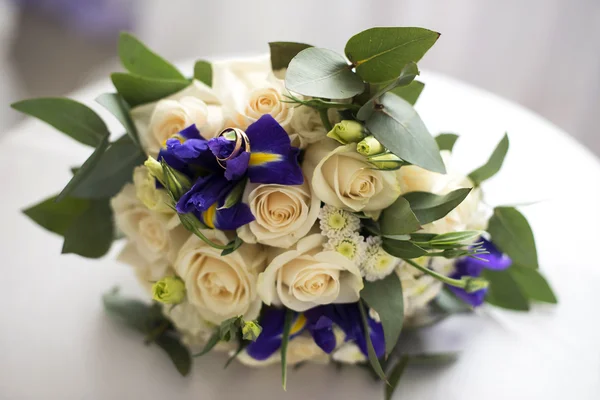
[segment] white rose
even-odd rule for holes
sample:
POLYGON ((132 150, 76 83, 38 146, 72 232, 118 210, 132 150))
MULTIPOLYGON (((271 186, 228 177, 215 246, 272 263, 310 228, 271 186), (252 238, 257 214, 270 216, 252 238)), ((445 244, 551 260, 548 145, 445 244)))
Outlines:
POLYGON ((307 235, 317 219, 320 207, 320 200, 313 195, 306 180, 303 185, 292 186, 269 184, 248 184, 244 201, 249 205, 255 220, 238 229, 238 234, 243 241, 249 243, 260 243, 275 247, 288 248, 307 235))
POLYGON ((321 234, 312 234, 300 240, 297 244, 295 249, 284 252, 274 257, 264 272, 259 275, 258 284, 258 292, 264 303, 268 305, 275 304, 282 304, 291 309, 300 312, 313 308, 319 305, 334 303, 349 303, 358 301, 360 291, 363 287, 363 281, 358 267, 351 261, 340 253, 333 251, 323 251, 323 246, 325 239, 321 234))
POLYGON ((283 85, 278 82, 265 82, 264 86, 249 90, 246 96, 244 106, 233 109, 230 109, 227 115, 230 123, 242 129, 246 129, 251 124, 255 122, 263 115, 268 114, 272 116, 284 129, 288 128, 293 115, 294 111, 290 104, 284 102, 283 89, 283 85))
POLYGON ((292 145, 303 149, 310 144, 317 142, 325 138, 327 134, 327 132, 321 121, 318 111, 308 106, 301 106, 294 109, 294 113, 291 120, 290 125, 291 131, 290 138, 292 141, 292 145))
POLYGON ((134 269, 135 275, 141 286, 150 294, 152 293, 152 284, 157 281, 165 277, 174 275, 174 272, 171 268, 169 262, 165 259, 161 259, 150 261, 141 254, 136 243, 132 241, 128 241, 118 256, 117 260, 130 266, 134 269))
MULTIPOLYGON (((250 320, 257 317, 261 307, 261 302, 256 291, 256 283, 257 275, 264 270, 266 262, 266 255, 261 245, 244 244, 234 252, 226 256, 221 256, 221 250, 212 247, 197 237, 193 235, 182 247, 174 264, 177 275, 185 282, 188 301, 195 306, 202 317, 211 323, 218 324, 229 318, 241 315, 250 320)), ((216 243, 225 244, 230 241, 223 232, 216 230, 206 230, 202 233, 210 240, 216 243)))
MULTIPOLYGON (((328 354, 316 345, 312 337, 306 336, 298 336, 288 342, 287 355, 286 361, 288 365, 294 365, 306 361, 323 364, 328 363, 330 359, 328 354)), ((253 367, 260 367, 267 366, 281 362, 281 352, 278 351, 268 358, 264 360, 257 360, 249 356, 245 351, 240 353, 237 358, 242 364, 253 367)))
POLYGON ((172 215, 174 215, 174 211, 169 205, 171 200, 167 192, 163 189, 158 189, 156 186, 155 179, 149 172, 145 166, 139 166, 134 169, 133 180, 137 196, 147 208, 151 210, 172 215))
POLYGON ((170 215, 150 210, 138 199, 134 185, 126 184, 121 191, 111 201, 117 228, 127 236, 137 248, 139 252, 148 262, 157 263, 163 260, 169 263, 173 262, 180 248, 190 235, 188 231, 178 223, 177 219, 170 215))
POLYGON ((164 145, 165 141, 180 131, 193 124, 199 129, 203 137, 207 139, 214 137, 223 129, 223 116, 220 101, 211 89, 199 81, 193 81, 191 85, 183 90, 157 102, 147 104, 136 107, 131 110, 131 115, 139 134, 141 143, 148 154, 156 157, 160 149, 164 145))
POLYGON ((350 144, 339 146, 334 140, 326 139, 307 148, 303 165, 304 174, 310 179, 313 191, 326 204, 352 211, 378 211, 386 208, 394 202, 400 195, 400 187, 397 181, 399 171, 382 171, 374 169, 364 156, 356 152, 356 144, 350 144))

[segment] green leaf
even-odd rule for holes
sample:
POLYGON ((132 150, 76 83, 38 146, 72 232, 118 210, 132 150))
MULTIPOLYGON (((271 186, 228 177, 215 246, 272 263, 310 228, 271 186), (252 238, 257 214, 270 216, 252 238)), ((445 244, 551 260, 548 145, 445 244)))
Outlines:
POLYGON ((457 297, 452 291, 445 286, 439 293, 438 295, 432 303, 432 305, 447 314, 464 313, 473 311, 473 307, 457 297))
POLYGON ((358 119, 365 121, 367 127, 375 137, 390 151, 403 160, 434 172, 445 173, 445 167, 439 152, 438 146, 414 108, 405 100, 392 93, 388 92, 379 98, 379 102, 373 100, 369 101, 362 106, 357 115, 358 119))
POLYGON ((411 209, 410 204, 404 197, 399 197, 395 202, 383 211, 379 220, 381 234, 386 235, 402 235, 411 233, 421 229, 421 225, 417 217, 411 209))
POLYGON ((397 77, 404 66, 410 61, 418 62, 437 40, 441 34, 423 28, 407 27, 380 27, 366 30, 353 36, 347 43, 345 47, 345 53, 348 58, 356 67, 356 72, 363 80, 373 83, 378 83, 388 81, 397 77))
POLYGON ((118 320, 141 333, 145 334, 149 333, 152 329, 160 320, 164 320, 159 306, 153 305, 149 305, 138 300, 126 298, 120 295, 118 288, 114 288, 102 296, 103 303, 106 313, 110 316, 118 320))
POLYGON ((461 203, 467 197, 471 190, 470 188, 462 188, 453 191, 445 195, 438 195, 426 192, 411 192, 402 196, 410 203, 410 207, 421 224, 426 224, 435 221, 444 217, 461 203))
POLYGON ((367 347, 368 357, 370 363, 374 371, 381 380, 388 381, 385 374, 378 359, 371 340, 370 333, 367 316, 363 303, 360 301, 357 303, 360 311, 363 328, 364 335, 367 347))
POLYGON ((131 182, 134 168, 137 166, 142 165, 146 158, 145 154, 141 150, 128 136, 123 136, 111 145, 99 158, 93 169, 78 186, 74 189, 73 194, 75 197, 96 199, 105 198, 109 198, 117 194, 126 183, 131 182))
POLYGON ((200 60, 195 63, 194 68, 194 79, 198 80, 210 87, 212 87, 213 79, 213 74, 212 65, 209 61, 200 60))
POLYGON ((527 299, 516 282, 512 277, 508 270, 496 271, 488 269, 484 269, 481 276, 488 281, 489 285, 485 300, 486 302, 502 308, 520 311, 525 311, 529 310, 529 304, 527 299))
POLYGON ((390 354, 396 345, 402 329, 404 316, 404 310, 402 288, 399 278, 396 274, 392 274, 381 280, 378 280, 373 282, 365 281, 363 290, 360 293, 362 299, 372 308, 378 313, 383 327, 386 349, 386 354, 390 354))
POLYGON ((449 133, 442 133, 435 137, 436 142, 440 151, 446 150, 452 152, 454 146, 459 136, 455 134, 449 133))
POLYGON ((485 164, 469 174, 469 177, 477 187, 484 181, 494 176, 501 168, 509 148, 509 139, 506 133, 503 138, 499 143, 488 160, 485 164))
POLYGON ((483 231, 461 231, 457 232, 452 232, 441 234, 436 236, 428 242, 429 245, 434 246, 462 245, 470 244, 476 239, 482 235, 483 231))
POLYGON ((419 97, 425 86, 425 84, 419 81, 413 80, 409 85, 405 86, 400 86, 390 91, 394 94, 406 100, 409 104, 414 105, 417 101, 419 97))
POLYGON ((310 47, 300 52, 289 64, 285 79, 285 83, 288 90, 304 95, 332 99, 343 99, 353 97, 363 92, 365 87, 363 81, 351 70, 344 57, 333 51, 326 49, 310 47))
POLYGON ((127 133, 133 142, 137 145, 141 147, 137 130, 130 115, 130 108, 121 95, 117 93, 105 93, 96 98, 95 100, 113 114, 119 121, 126 130, 127 133))
POLYGON ((57 197, 56 201, 60 201, 75 191, 92 173, 99 163, 101 158, 104 154, 108 146, 108 137, 105 137, 104 139, 80 168, 79 168, 71 179, 57 197))
POLYGON ((224 370, 225 368, 226 370, 233 360, 237 358, 240 353, 246 348, 249 343, 248 341, 241 340, 240 339, 238 343, 238 347, 236 350, 227 360, 224 366, 224 370))
POLYGON ((164 333, 157 338, 156 337, 155 343, 166 352, 169 357, 178 371, 182 376, 186 376, 189 374, 191 367, 191 357, 188 350, 180 341, 180 340, 166 333, 164 333))
POLYGON ((409 361, 409 356, 403 355, 398 362, 389 373, 389 385, 386 385, 385 390, 385 400, 391 400, 392 396, 407 365, 409 361))
POLYGON ((95 200, 91 202, 89 208, 74 220, 72 224, 65 230, 62 252, 64 254, 74 253, 89 258, 98 258, 106 254, 112 244, 114 231, 112 211, 108 199, 103 200, 95 200))
POLYGON ((285 392, 286 391, 287 381, 287 351, 294 313, 291 309, 286 309, 283 328, 282 336, 282 340, 280 349, 281 355, 282 386, 285 392))
POLYGON ((525 267, 521 267, 517 265, 512 265, 508 270, 513 279, 517 282, 522 291, 528 298, 532 300, 554 304, 557 304, 557 299, 552 289, 544 277, 535 269, 525 267))
POLYGON ((73 100, 62 98, 37 98, 14 103, 10 106, 16 110, 39 119, 49 124, 55 128, 81 143, 92 147, 96 147, 101 144, 103 140, 109 136, 109 132, 104 122, 93 110, 82 104, 73 100))
POLYGON ((124 32, 120 34, 118 45, 118 53, 124 68, 133 74, 145 77, 152 78, 181 80, 186 82, 186 78, 171 64, 145 46, 142 42, 129 33, 124 32))
POLYGON ((527 219, 517 210, 513 207, 495 207, 493 216, 489 220, 487 230, 490 234, 495 245, 512 259, 513 262, 523 267, 538 268, 537 252, 533 233, 527 219))
POLYGON ((56 201, 57 196, 54 196, 24 210, 22 212, 39 225, 50 231, 60 235, 64 235, 69 226, 88 208, 90 203, 88 200, 68 197, 59 202, 56 201))
POLYGON ((414 243, 409 241, 394 240, 388 239, 384 237, 382 245, 384 250, 395 257, 405 259, 418 258, 427 254, 427 251, 414 243))
POLYGON ((401 87, 407 86, 413 82, 416 77, 420 74, 417 64, 411 61, 404 66, 400 73, 400 75, 389 83, 386 83, 384 87, 378 91, 374 97, 377 98, 381 96, 385 93, 391 91, 396 88, 401 87))
POLYGON ((193 355, 193 357, 199 357, 204 355, 211 351, 219 342, 220 340, 220 334, 219 330, 216 330, 211 336, 205 345, 202 351, 193 355))
POLYGON ((458 360, 459 353, 455 352, 445 352, 447 353, 416 354, 408 356, 411 364, 422 365, 426 365, 430 366, 433 365, 437 366, 451 364, 458 360))
POLYGON ((221 252, 221 256, 225 256, 234 252, 240 247, 243 243, 242 239, 237 236, 233 240, 228 243, 228 247, 221 252))
POLYGON ((273 71, 278 71, 287 68, 292 59, 300 52, 305 49, 313 46, 304 43, 290 42, 269 42, 271 65, 273 71))
POLYGON ((118 92, 131 107, 153 102, 157 101, 180 91, 187 87, 190 83, 186 81, 150 78, 124 73, 112 73, 111 78, 113 84, 118 92))

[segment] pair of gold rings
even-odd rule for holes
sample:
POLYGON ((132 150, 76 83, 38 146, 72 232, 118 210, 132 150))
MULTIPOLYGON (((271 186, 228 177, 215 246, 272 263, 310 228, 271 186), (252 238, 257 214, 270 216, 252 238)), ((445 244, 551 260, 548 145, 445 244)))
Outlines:
POLYGON ((236 128, 227 128, 220 133, 217 137, 224 137, 230 140, 235 140, 235 145, 232 151, 228 157, 222 158, 217 157, 217 163, 223 168, 227 167, 222 163, 226 163, 227 161, 236 157, 242 152, 242 148, 243 146, 243 151, 250 152, 250 143, 249 139, 244 131, 240 129, 236 128))

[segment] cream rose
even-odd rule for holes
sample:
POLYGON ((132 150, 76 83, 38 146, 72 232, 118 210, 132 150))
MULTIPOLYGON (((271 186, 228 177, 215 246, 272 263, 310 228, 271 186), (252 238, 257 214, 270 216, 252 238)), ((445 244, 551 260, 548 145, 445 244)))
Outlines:
POLYGON ((339 146, 334 140, 326 139, 307 148, 303 168, 305 174, 311 182, 312 189, 319 199, 330 205, 352 211, 378 211, 386 208, 394 202, 400 195, 400 187, 397 181, 399 171, 382 171, 373 169, 372 165, 367 162, 365 157, 356 152, 356 144, 350 144, 339 146))
POLYGON ((310 187, 305 179, 304 185, 292 186, 269 184, 248 184, 244 201, 249 205, 255 220, 238 229, 238 234, 243 241, 249 243, 260 243, 274 247, 289 248, 308 233, 317 220, 320 207, 320 200, 312 194, 310 187))
POLYGON ((205 138, 211 138, 215 136, 223 129, 223 116, 219 100, 211 89, 199 81, 194 81, 188 88, 157 102, 136 107, 131 110, 131 115, 140 136, 141 143, 148 154, 156 157, 160 149, 168 139, 190 125, 195 124, 205 138))
POLYGON ((297 244, 295 249, 284 252, 274 257, 264 272, 259 275, 258 282, 258 292, 265 305, 282 304, 291 309, 300 312, 320 305, 334 303, 349 303, 358 301, 360 291, 363 287, 363 281, 358 267, 350 260, 338 252, 323 250, 324 238, 321 234, 312 234, 300 240, 297 244))
POLYGON ((232 124, 242 129, 246 129, 251 124, 257 121, 262 115, 269 114, 284 128, 288 128, 294 111, 290 104, 283 102, 283 85, 279 82, 265 82, 264 86, 249 90, 247 94, 242 107, 231 109, 226 114, 229 118, 228 123, 232 124))
POLYGON ((294 109, 294 113, 290 123, 291 132, 290 137, 293 146, 304 149, 310 144, 317 142, 325 138, 327 134, 327 132, 321 121, 319 114, 315 109, 305 106, 301 106, 294 109))
POLYGON ((128 241, 118 256, 117 260, 130 266, 134 269, 135 275, 141 286, 151 295, 152 284, 157 281, 165 277, 175 275, 168 261, 164 258, 150 261, 143 256, 138 249, 138 246, 132 241, 128 241))
MULTIPOLYGON (((221 256, 221 250, 212 247, 197 237, 193 235, 182 247, 174 264, 175 272, 185 283, 189 302, 195 306, 202 318, 214 324, 219 324, 226 319, 240 315, 247 319, 256 319, 261 307, 261 302, 256 290, 256 279, 259 273, 263 271, 266 263, 266 255, 261 245, 244 244, 234 252, 226 256, 221 256)), ((206 230, 202 233, 209 239, 217 243, 225 244, 229 242, 227 237, 223 232, 216 230, 206 230)))

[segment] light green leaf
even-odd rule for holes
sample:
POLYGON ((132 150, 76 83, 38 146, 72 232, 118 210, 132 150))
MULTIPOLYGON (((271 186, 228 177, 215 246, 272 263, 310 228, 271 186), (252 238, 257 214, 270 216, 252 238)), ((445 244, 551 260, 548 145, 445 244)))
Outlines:
POLYGON ((481 276, 488 281, 489 285, 485 300, 486 302, 502 308, 520 311, 525 311, 529 310, 529 304, 527 299, 516 282, 512 277, 508 270, 495 271, 488 269, 484 269, 481 276))
POLYGON ((280 349, 281 355, 282 386, 285 392, 287 384, 287 351, 293 319, 294 319, 294 313, 291 309, 286 309, 282 334, 282 340, 280 349))
POLYGON ((553 291, 548 283, 538 270, 525 267, 521 267, 517 265, 512 265, 508 270, 510 274, 520 287, 522 292, 530 299, 532 300, 554 304, 557 304, 557 299, 553 291))
POLYGON ((385 390, 385 400, 391 400, 393 394, 397 387, 401 377, 410 359, 407 355, 403 355, 398 362, 389 373, 389 385, 386 385, 385 390))
POLYGON ((395 89, 391 90, 391 94, 392 93, 402 98, 412 105, 416 104, 417 101, 425 86, 425 84, 419 81, 415 80, 408 85, 396 87, 395 89))
POLYGON ((378 102, 373 100, 369 101, 362 106, 357 115, 358 119, 365 121, 366 126, 379 141, 390 151, 402 159, 416 165, 434 172, 445 173, 445 167, 436 143, 419 116, 412 106, 405 100, 392 93, 388 92, 381 96, 378 102))
POLYGON ((57 197, 56 201, 60 201, 75 191, 93 172, 99 163, 101 158, 104 154, 108 146, 108 137, 105 137, 96 149, 84 163, 75 173, 74 175, 57 197))
POLYGON ((246 185, 246 180, 240 180, 226 197, 222 206, 217 209, 227 209, 232 207, 237 204, 242 200, 242 196, 246 185))
POLYGON ((414 243, 409 241, 392 240, 384 237, 382 245, 384 250, 395 257, 405 259, 418 258, 427 254, 427 251, 414 243))
POLYGON ((476 239, 482 235, 483 231, 460 231, 458 232, 451 232, 443 234, 438 235, 434 238, 429 241, 428 243, 433 246, 462 245, 470 244, 476 239))
POLYGON ((142 42, 129 33, 124 32, 120 34, 118 45, 118 53, 124 68, 133 74, 149 78, 170 79, 186 81, 186 78, 171 64, 145 46, 142 42))
POLYGON ((459 136, 455 134, 449 133, 442 133, 435 137, 436 142, 440 151, 446 150, 452 152, 454 146, 459 136))
POLYGON ((116 117, 122 125, 133 142, 141 148, 137 130, 130 115, 130 108, 121 95, 117 93, 105 93, 96 98, 95 101, 102 105, 116 117))
POLYGON ((394 203, 387 208, 383 210, 382 214, 379 220, 380 230, 383 235, 402 235, 414 232, 420 229, 421 225, 417 217, 411 209, 410 204, 404 197, 399 197, 394 203))
POLYGON ((417 219, 424 225, 442 218, 455 208, 467 197, 471 190, 470 188, 462 188, 453 191, 445 195, 438 195, 426 192, 411 192, 402 196, 410 203, 410 207, 417 219))
POLYGON ((104 139, 109 136, 109 132, 103 120, 92 110, 86 106, 76 101, 64 98, 39 98, 20 101, 12 104, 11 107, 16 110, 39 119, 49 124, 55 128, 81 143, 92 147, 96 147, 100 145, 104 139))
POLYGON ((118 92, 131 107, 153 102, 157 101, 180 91, 188 86, 190 82, 178 80, 167 80, 163 79, 147 78, 135 75, 124 73, 113 73, 110 78, 118 92))
POLYGON ((398 77, 390 82, 385 84, 377 93, 374 97, 378 98, 387 92, 391 91, 396 88, 406 86, 412 83, 416 77, 420 74, 417 64, 411 61, 404 66, 398 77))
POLYGON ((183 376, 187 376, 191 369, 191 357, 187 348, 181 343, 179 339, 164 333, 154 340, 155 343, 166 352, 169 357, 178 371, 183 376))
POLYGON ((218 344, 220 340, 220 335, 221 337, 219 330, 216 330, 211 336, 206 343, 202 351, 193 355, 193 357, 200 357, 208 353, 218 344))
POLYGON ((363 92, 365 87, 363 81, 351 70, 344 57, 333 51, 326 49, 310 47, 300 52, 289 64, 285 79, 285 83, 288 90, 304 95, 330 99, 341 99, 353 97, 363 92))
POLYGON ((198 80, 210 87, 212 87, 213 79, 213 74, 212 65, 209 61, 200 60, 195 63, 194 68, 194 79, 198 80))
POLYGON ((513 262, 523 267, 538 268, 537 252, 533 233, 527 219, 517 210, 513 207, 495 207, 493 216, 489 220, 487 230, 490 234, 495 245, 512 259, 513 262))
POLYGON ((62 236, 77 217, 79 217, 89 207, 89 200, 68 197, 59 202, 56 201, 57 196, 54 196, 24 210, 22 212, 39 225, 48 230, 62 236))
POLYGON ((488 160, 485 164, 469 174, 469 177, 477 187, 484 181, 494 176, 501 168, 509 148, 509 139, 506 133, 503 138, 499 143, 488 160))
POLYGON ((97 258, 101 257, 107 253, 112 243, 114 231, 112 211, 108 199, 92 201, 88 209, 75 219, 65 232, 64 237, 64 242, 62 250, 62 254, 74 253, 89 258, 97 258))
POLYGON ((381 380, 387 381, 386 376, 377 357, 375 350, 372 343, 368 321, 366 312, 362 301, 357 302, 360 311, 363 328, 364 335, 367 347, 368 358, 371 365, 374 371, 381 380))
POLYGON ((410 61, 418 62, 437 40, 440 34, 423 28, 407 27, 380 27, 366 30, 353 36, 347 43, 345 47, 345 54, 355 67, 357 74, 367 82, 376 83, 388 81, 397 77, 404 66, 410 61))
POLYGON ((290 62, 298 53, 307 48, 313 47, 311 45, 303 43, 291 42, 269 42, 271 64, 272 70, 275 72, 287 68, 290 62))
POLYGON ((404 316, 404 310, 402 288, 399 278, 396 274, 392 274, 381 280, 378 280, 373 282, 365 281, 363 290, 360 293, 362 299, 372 308, 378 313, 382 324, 385 338, 386 354, 390 354, 396 345, 402 329, 404 316))
POLYGON ((145 155, 135 143, 127 136, 123 136, 111 145, 99 158, 95 167, 77 187, 73 191, 74 196, 82 198, 91 198, 95 199, 104 198, 109 198, 117 194, 125 184, 132 181, 133 171, 136 166, 142 165, 146 159, 145 155))
POLYGON ((429 366, 433 365, 435 366, 446 365, 454 362, 458 360, 459 353, 455 352, 448 352, 444 353, 435 353, 427 354, 429 353, 409 355, 410 363, 417 365, 425 365, 429 366))

